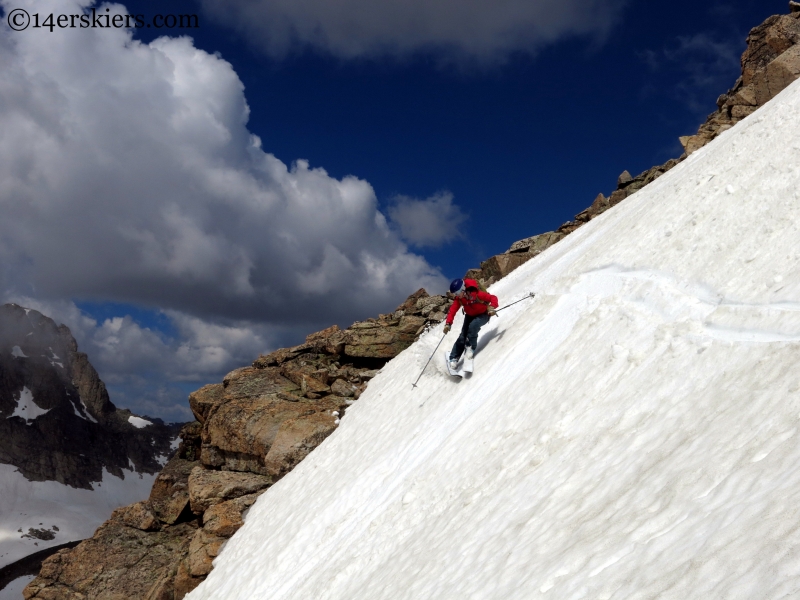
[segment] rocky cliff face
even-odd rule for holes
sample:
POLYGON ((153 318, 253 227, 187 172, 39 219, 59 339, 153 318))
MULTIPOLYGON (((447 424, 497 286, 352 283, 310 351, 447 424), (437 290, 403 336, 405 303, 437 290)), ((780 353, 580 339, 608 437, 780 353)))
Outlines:
POLYGON ((59 326, 41 313, 12 304, 0 306, 0 463, 12 465, 29 481, 55 481, 75 488, 92 489, 92 484, 102 481, 104 470, 117 477, 123 477, 123 469, 144 473, 156 473, 163 467, 158 458, 169 455, 171 442, 177 432, 154 419, 148 427, 139 428, 129 423, 130 411, 117 409, 110 401, 105 386, 85 354, 78 352, 77 344, 66 326, 59 326))
MULTIPOLYGON (((344 331, 335 326, 309 336, 304 344, 259 357, 253 364, 228 374, 220 384, 208 385, 190 395, 189 402, 197 421, 183 428, 181 448, 158 477, 148 501, 117 510, 92 538, 72 550, 63 550, 44 563, 40 576, 25 589, 25 598, 57 599, 118 597, 167 600, 178 600, 204 580, 224 543, 243 523, 247 510, 260 494, 294 467, 334 430, 379 367, 410 345, 425 328, 442 320, 450 300, 444 296, 430 296, 422 289, 408 298, 395 312, 354 324, 344 331)), ((752 85, 763 91, 753 96, 756 108, 772 97, 800 73, 794 58, 800 15, 793 6, 791 15, 772 17, 751 32, 743 62, 743 76, 692 140, 685 143, 686 154, 634 177, 625 172, 619 177, 616 190, 608 197, 600 194, 591 206, 557 230, 517 241, 506 253, 492 257, 467 274, 490 285, 582 225, 651 182, 751 111, 734 110, 739 92, 752 85)))

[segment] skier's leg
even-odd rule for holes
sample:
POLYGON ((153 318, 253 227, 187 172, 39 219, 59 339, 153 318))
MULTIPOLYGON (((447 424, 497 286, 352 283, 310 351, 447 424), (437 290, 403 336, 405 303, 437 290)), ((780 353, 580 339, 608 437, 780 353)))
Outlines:
POLYGON ((466 315, 461 332, 452 349, 450 355, 450 359, 458 360, 461 356, 467 343, 469 326, 473 319, 474 318, 466 315))
POLYGON ((488 322, 490 318, 488 314, 483 314, 477 316, 472 319, 468 326, 466 345, 474 352, 477 350, 477 343, 479 330, 488 322))

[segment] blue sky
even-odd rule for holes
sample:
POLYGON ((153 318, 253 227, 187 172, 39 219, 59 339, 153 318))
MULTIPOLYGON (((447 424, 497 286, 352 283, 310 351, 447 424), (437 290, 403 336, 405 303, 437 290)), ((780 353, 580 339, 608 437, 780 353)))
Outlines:
MULTIPOLYGON (((0 93, 6 106, 0 146, 15 157, 0 193, 9 228, 0 230, 3 299, 26 304, 68 324, 106 381, 117 404, 168 419, 186 419, 185 393, 255 359, 258 352, 298 342, 310 331, 391 310, 421 284, 440 293, 445 283, 521 238, 553 229, 589 205, 599 192, 609 194, 623 169, 635 174, 680 154, 678 136, 693 133, 736 78, 747 32, 770 15, 788 12, 785 1, 690 2, 506 0, 507 23, 477 2, 385 3, 365 16, 362 0, 304 3, 306 14, 281 1, 172 0, 158 3, 159 13, 198 13, 201 22, 190 40, 155 41, 154 31, 2 32, 8 84, 0 93)), ((30 11, 66 13, 91 7, 87 0, 2 1, 4 12, 25 4, 30 11)), ((133 1, 113 8, 153 16, 153 2, 133 1)))
MULTIPOLYGON (((440 248, 417 248, 450 278, 505 250, 514 240, 555 228, 589 205, 597 193, 613 191, 617 175, 625 169, 635 174, 682 153, 676 137, 692 133, 714 107, 715 98, 729 88, 739 74, 739 61, 747 31, 770 15, 786 12, 785 1, 692 2, 679 0, 668 5, 634 0, 624 4, 606 37, 572 36, 531 53, 513 52, 503 63, 486 66, 439 65, 436 54, 424 53, 402 58, 364 57, 348 60, 306 47, 281 60, 268 57, 244 37, 204 16, 194 44, 231 62, 242 80, 251 110, 249 129, 263 138, 266 149, 287 163, 302 157, 336 177, 353 174, 370 182, 384 207, 398 194, 422 198, 447 190, 469 218, 461 228, 464 238, 440 248)), ((162 11, 203 13, 199 4, 182 0, 163 3, 162 11)), ((148 2, 128 2, 130 11, 148 12, 148 2)))

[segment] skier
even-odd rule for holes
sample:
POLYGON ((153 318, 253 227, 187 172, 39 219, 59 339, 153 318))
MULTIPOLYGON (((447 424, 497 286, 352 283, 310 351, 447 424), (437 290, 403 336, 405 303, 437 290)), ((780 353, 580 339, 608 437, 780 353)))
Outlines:
POLYGON ((448 312, 444 329, 445 335, 449 332, 459 307, 464 307, 465 317, 461 333, 454 345, 449 356, 449 366, 452 371, 456 371, 459 360, 466 347, 465 362, 469 363, 471 372, 471 365, 477 346, 478 331, 488 322, 491 317, 496 315, 495 309, 499 306, 497 297, 481 290, 477 281, 472 279, 458 279, 451 281, 450 290, 456 296, 448 312))

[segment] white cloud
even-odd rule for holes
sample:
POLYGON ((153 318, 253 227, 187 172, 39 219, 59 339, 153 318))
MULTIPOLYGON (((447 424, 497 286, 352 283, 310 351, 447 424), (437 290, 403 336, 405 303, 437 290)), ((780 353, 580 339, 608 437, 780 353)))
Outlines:
POLYGON ((401 195, 396 197, 393 204, 388 210, 392 222, 398 226, 404 239, 417 247, 437 247, 462 237, 460 228, 468 217, 453 202, 453 195, 448 192, 441 192, 424 200, 420 200, 401 195))
MULTIPOLYGON (((54 298, 99 298, 175 310, 195 315, 278 323, 314 323, 322 326, 385 310, 422 285, 438 290, 444 281, 440 273, 408 249, 379 212, 374 191, 368 182, 351 176, 338 180, 300 159, 290 167, 261 149, 261 141, 247 130, 248 109, 242 84, 228 62, 195 48, 189 38, 160 38, 147 46, 132 40, 125 30, 99 29, 12 32, 6 25, 0 31, 0 264, 3 287, 23 295, 54 298), (372 277, 376 270, 387 276, 372 277)), ((78 13, 87 1, 16 1, 13 6, 43 12, 78 13)), ((125 11, 120 5, 112 5, 112 13, 125 11)))
MULTIPOLYGON (((0 297, 37 309, 70 327, 111 390, 114 403, 156 415, 186 416, 185 391, 179 382, 217 380, 229 369, 247 364, 262 352, 333 323, 344 324, 391 309, 421 285, 438 292, 447 284, 440 272, 410 250, 378 209, 371 184, 354 176, 336 179, 300 159, 290 167, 262 149, 260 140, 246 129, 249 112, 241 83, 229 62, 195 48, 190 38, 161 38, 147 45, 132 40, 127 31, 114 29, 34 30, 13 33, 5 23, 0 28, 0 297), (174 338, 145 328, 123 315, 97 323, 79 312, 72 300, 117 301, 164 311, 177 329, 174 338)), ((23 8, 32 13, 76 14, 92 4, 87 0, 0 0, 3 9, 23 8)), ((105 5, 114 13, 124 13, 122 5, 105 5)))
POLYGON ((231 321, 227 323, 213 323, 176 311, 163 312, 175 329, 175 335, 169 336, 159 331, 143 326, 127 315, 97 321, 83 313, 73 302, 66 300, 46 301, 29 297, 0 297, 1 302, 12 302, 38 311, 59 323, 67 325, 78 343, 80 351, 88 354, 91 362, 109 388, 112 400, 116 405, 138 412, 175 420, 191 419, 186 400, 187 386, 177 385, 186 382, 189 389, 194 389, 207 382, 219 382, 225 373, 250 363, 260 353, 282 346, 284 335, 295 333, 267 324, 245 321, 231 321))
POLYGON ((254 43, 272 56, 279 58, 290 52, 309 46, 343 58, 390 56, 402 57, 420 51, 434 51, 451 59, 470 59, 483 63, 501 60, 516 51, 532 53, 541 47, 566 36, 577 35, 603 36, 609 31, 626 0, 483 0, 389 0, 381 2, 370 0, 201 0, 207 14, 246 33, 254 43))

